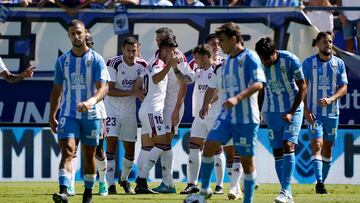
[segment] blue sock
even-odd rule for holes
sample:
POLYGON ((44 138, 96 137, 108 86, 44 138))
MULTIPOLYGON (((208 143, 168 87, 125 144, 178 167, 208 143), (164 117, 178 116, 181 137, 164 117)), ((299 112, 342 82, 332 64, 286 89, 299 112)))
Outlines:
POLYGON ((313 168, 315 175, 317 181, 323 183, 323 179, 322 172, 323 165, 322 162, 321 157, 315 156, 312 157, 312 162, 313 168))
POLYGON ((244 174, 244 198, 243 202, 246 203, 251 203, 253 200, 253 196, 255 188, 256 171, 255 170, 250 174, 244 174))
POLYGON ((90 189, 91 191, 94 187, 94 183, 96 179, 96 174, 86 174, 85 173, 84 178, 85 189, 90 189))
POLYGON ((291 153, 285 153, 284 156, 283 164, 282 179, 281 186, 282 184, 282 189, 284 189, 289 192, 291 192, 291 179, 293 175, 295 168, 295 153, 293 152, 289 152, 291 153))
POLYGON ((280 184, 282 181, 283 165, 283 156, 281 157, 275 157, 275 165, 276 173, 278 177, 280 184))
POLYGON ((214 158, 213 156, 209 157, 206 157, 202 156, 201 171, 201 181, 202 183, 201 188, 204 189, 208 189, 210 185, 210 181, 212 172, 214 167, 214 158))
POLYGON ((323 166, 322 171, 323 181, 325 182, 326 179, 328 175, 332 161, 331 162, 331 157, 329 158, 321 157, 323 158, 322 161, 323 166))
POLYGON ((59 169, 59 185, 62 185, 67 187, 68 188, 70 187, 72 174, 65 169, 59 169))

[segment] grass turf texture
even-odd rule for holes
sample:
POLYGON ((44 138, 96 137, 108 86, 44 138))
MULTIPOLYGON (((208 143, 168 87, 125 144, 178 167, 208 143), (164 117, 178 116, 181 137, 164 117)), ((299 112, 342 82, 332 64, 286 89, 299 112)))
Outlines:
MULTIPOLYGON (((58 191, 58 182, 0 182, 0 203, 13 203, 18 202, 27 203, 52 202, 52 194, 58 191)), ((315 194, 314 185, 298 184, 294 184, 292 189, 295 202, 298 203, 335 203, 360 202, 360 185, 326 185, 327 189, 330 194, 324 195, 315 194)), ((159 202, 163 203, 168 202, 182 202, 186 195, 180 195, 179 192, 185 188, 186 184, 184 183, 176 183, 177 194, 142 195, 125 195, 122 188, 118 185, 117 186, 118 194, 101 197, 98 194, 98 184, 97 182, 93 192, 93 201, 103 203, 112 202, 151 203, 159 202)), ((278 195, 279 189, 279 184, 260 184, 260 188, 255 193, 254 203, 269 202, 273 202, 274 198, 278 195)), ((208 203, 217 202, 221 203, 227 201, 227 192, 230 184, 225 184, 225 194, 221 195, 213 195, 208 201, 208 203)), ((82 194, 84 188, 82 182, 76 182, 76 189, 77 195, 73 197, 70 197, 70 202, 81 202, 82 194)), ((159 183, 151 183, 150 187, 156 187, 159 183)), ((134 182, 131 186, 135 187, 134 182)), ((215 185, 212 185, 213 190, 215 185)))

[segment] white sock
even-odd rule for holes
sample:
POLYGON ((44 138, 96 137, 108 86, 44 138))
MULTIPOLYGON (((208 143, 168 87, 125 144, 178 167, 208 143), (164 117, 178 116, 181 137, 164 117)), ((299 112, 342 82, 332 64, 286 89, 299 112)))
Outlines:
POLYGON ((223 182, 225 170, 225 163, 226 163, 224 154, 222 151, 221 153, 214 156, 215 173, 216 175, 216 185, 223 187, 223 182))
POLYGON ((137 162, 138 174, 141 174, 142 172, 143 167, 145 162, 145 159, 146 161, 150 152, 150 149, 149 151, 147 150, 141 149, 141 150, 138 156, 137 162))
POLYGON ((106 182, 106 178, 107 164, 107 159, 105 158, 102 160, 100 160, 96 159, 96 162, 97 170, 99 173, 99 182, 106 182))
POLYGON ((164 150, 157 147, 153 147, 149 153, 146 160, 145 161, 142 169, 140 174, 140 178, 148 178, 149 174, 150 171, 164 151, 164 150))
POLYGON ((107 180, 109 184, 109 186, 114 185, 115 185, 115 174, 116 166, 115 159, 111 159, 113 160, 107 160, 107 169, 106 173, 107 177, 107 180))
POLYGON ((125 181, 128 180, 128 177, 131 171, 131 169, 134 163, 134 161, 129 160, 124 157, 123 160, 123 164, 122 162, 123 166, 121 176, 121 181, 125 181))
POLYGON ((76 172, 77 170, 77 162, 78 160, 76 155, 74 158, 73 156, 72 162, 72 166, 71 181, 71 186, 74 190, 75 188, 76 172))
POLYGON ((196 185, 198 183, 198 179, 200 168, 201 157, 201 153, 200 149, 191 149, 190 147, 189 152, 189 156, 187 168, 187 173, 188 183, 192 183, 196 185))
POLYGON ((234 162, 233 165, 232 169, 231 184, 230 188, 238 188, 240 184, 240 178, 242 171, 241 163, 238 162, 234 162))
POLYGON ((173 176, 172 178, 173 172, 173 153, 172 149, 171 149, 163 152, 161 156, 162 174, 162 181, 165 185, 169 186, 173 186, 173 176))
POLYGON ((233 162, 227 162, 226 165, 226 172, 228 175, 231 180, 232 172, 232 168, 233 162))

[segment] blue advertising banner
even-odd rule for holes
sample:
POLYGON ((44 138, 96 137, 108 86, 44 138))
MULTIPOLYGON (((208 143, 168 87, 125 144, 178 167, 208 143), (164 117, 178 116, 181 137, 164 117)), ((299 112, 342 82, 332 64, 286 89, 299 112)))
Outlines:
MULTIPOLYGON (((286 49, 294 53, 302 60, 318 51, 311 44, 316 35, 316 31, 310 25, 303 12, 294 8, 272 8, 271 10, 259 8, 219 8, 215 9, 209 8, 142 8, 128 8, 127 13, 127 26, 120 26, 129 32, 116 35, 114 31, 114 22, 115 12, 110 10, 82 10, 77 17, 85 22, 86 26, 94 36, 94 49, 107 59, 112 56, 120 54, 122 40, 129 35, 135 35, 141 43, 141 54, 144 59, 149 60, 156 49, 155 36, 155 30, 160 27, 167 26, 174 30, 179 44, 179 49, 185 53, 187 57, 191 59, 190 50, 203 41, 205 37, 223 23, 233 21, 239 24, 245 41, 245 46, 252 49, 259 38, 269 36, 275 39, 279 49, 286 49)), ((40 10, 36 8, 11 8, 4 23, 0 23, 0 55, 11 72, 21 72, 30 63, 36 66, 35 77, 17 84, 8 85, 4 80, 0 79, 0 122, 11 123, 47 123, 49 111, 49 100, 55 61, 63 53, 71 49, 71 44, 67 36, 67 23, 72 19, 62 10, 55 8, 46 8, 40 10)), ((349 87, 348 94, 341 101, 341 109, 340 124, 360 124, 360 117, 353 113, 359 111, 360 105, 358 87, 360 83, 360 76, 358 67, 359 61, 358 57, 348 55, 339 49, 338 54, 346 60, 349 76, 349 87)), ((188 124, 192 122, 191 109, 191 102, 192 86, 190 85, 187 94, 185 104, 185 112, 182 122, 188 124)))

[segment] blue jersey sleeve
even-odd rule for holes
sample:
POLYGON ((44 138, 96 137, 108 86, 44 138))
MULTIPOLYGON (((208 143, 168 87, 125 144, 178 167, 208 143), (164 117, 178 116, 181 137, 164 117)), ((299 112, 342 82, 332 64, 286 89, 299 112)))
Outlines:
POLYGON ((292 72, 292 73, 294 80, 304 80, 304 74, 302 69, 302 65, 299 59, 299 58, 294 55, 293 55, 290 62, 292 64, 290 64, 292 72))
POLYGON ((346 73, 346 69, 343 61, 341 60, 340 59, 338 64, 339 66, 338 72, 339 71, 338 77, 337 80, 339 84, 339 85, 343 85, 348 84, 347 74, 346 73))
POLYGON ((94 73, 95 78, 95 82, 107 82, 108 79, 106 69, 107 67, 105 62, 103 58, 99 55, 94 55, 96 56, 95 61, 96 61, 95 66, 95 75, 94 73))
POLYGON ((250 72, 248 73, 250 77, 249 79, 250 83, 261 82, 266 83, 265 73, 264 72, 262 67, 260 58, 254 55, 250 55, 247 59, 246 61, 248 68, 248 69, 250 72))
POLYGON ((310 74, 308 61, 310 60, 307 59, 303 62, 302 67, 302 68, 305 80, 309 80, 310 78, 310 74))
POLYGON ((63 84, 64 78, 64 73, 62 68, 61 65, 62 64, 60 59, 59 58, 56 62, 55 66, 54 79, 54 84, 63 84))

